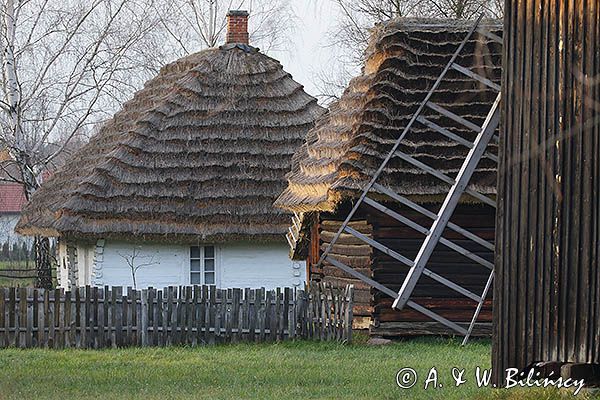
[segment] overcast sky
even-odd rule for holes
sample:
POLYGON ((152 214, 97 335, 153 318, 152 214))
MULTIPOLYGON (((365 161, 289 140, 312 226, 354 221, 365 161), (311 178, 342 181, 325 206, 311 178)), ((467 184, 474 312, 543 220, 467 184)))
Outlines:
POLYGON ((296 33, 291 37, 290 44, 291 48, 284 51, 273 51, 269 53, 283 64, 285 70, 293 75, 294 79, 305 86, 305 90, 313 96, 317 95, 318 91, 314 81, 315 75, 319 70, 331 65, 332 49, 327 46, 327 36, 335 26, 339 16, 339 11, 331 0, 293 0, 294 10, 298 18, 296 33))

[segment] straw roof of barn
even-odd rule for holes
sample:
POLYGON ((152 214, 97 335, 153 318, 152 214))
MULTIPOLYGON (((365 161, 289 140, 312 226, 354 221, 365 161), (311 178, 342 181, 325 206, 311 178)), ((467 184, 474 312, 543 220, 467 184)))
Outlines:
POLYGON ((290 217, 271 204, 286 185, 285 175, 291 166, 292 155, 302 144, 308 131, 325 111, 282 67, 280 63, 252 47, 241 44, 228 44, 182 58, 162 68, 159 74, 148 82, 70 161, 38 190, 25 208, 17 229, 21 234, 55 236, 144 238, 142 239, 225 241, 235 238, 257 240, 285 240, 283 235, 290 217))
MULTIPOLYGON (((294 166, 288 176, 288 186, 275 203, 279 207, 299 212, 318 211, 333 211, 342 200, 356 197, 382 162, 427 93, 474 22, 421 19, 395 19, 377 26, 372 33, 362 74, 352 80, 340 99, 331 105, 329 113, 321 118, 307 136, 307 141, 294 156, 294 166)), ((431 101, 481 126, 496 96, 495 92, 451 69, 431 101)), ((468 148, 418 123, 405 138, 399 150, 451 176, 457 173, 467 153, 468 148)), ((449 189, 445 183, 394 156, 378 182, 397 192, 422 202, 438 202, 449 189)), ((497 83, 501 80, 501 45, 477 34, 468 43, 456 62, 497 83)), ((486 194, 495 195, 496 163, 490 158, 482 158, 471 182, 471 188, 486 194)), ((476 133, 426 109, 426 118, 473 142, 476 133)), ((481 25, 496 34, 502 36, 501 21, 487 20, 481 25)), ((490 153, 497 153, 497 146, 490 144, 490 153)), ((476 200, 463 198, 466 202, 476 200)))

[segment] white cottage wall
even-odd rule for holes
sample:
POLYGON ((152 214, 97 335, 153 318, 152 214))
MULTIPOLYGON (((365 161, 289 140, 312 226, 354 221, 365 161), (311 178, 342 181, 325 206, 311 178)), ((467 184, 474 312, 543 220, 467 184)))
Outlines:
MULTIPOLYGON (((131 270, 126 260, 136 251, 137 255, 135 264, 149 264, 140 268, 136 274, 137 288, 190 285, 190 246, 169 244, 138 244, 105 240, 100 240, 96 246, 77 245, 80 285, 90 284, 98 286, 133 286, 131 270)), ((288 248, 285 244, 269 243, 238 242, 215 245, 216 251, 217 286, 223 288, 235 287, 244 288, 248 287, 253 288, 300 287, 306 282, 306 270, 304 262, 291 261, 288 257, 288 248)))
POLYGON ((306 281, 306 269, 304 263, 293 262, 288 258, 289 246, 282 244, 267 244, 244 242, 228 244, 222 247, 220 262, 221 271, 220 282, 221 287, 238 287, 243 288, 248 287, 255 288, 264 287, 268 289, 279 287, 300 287, 306 281))

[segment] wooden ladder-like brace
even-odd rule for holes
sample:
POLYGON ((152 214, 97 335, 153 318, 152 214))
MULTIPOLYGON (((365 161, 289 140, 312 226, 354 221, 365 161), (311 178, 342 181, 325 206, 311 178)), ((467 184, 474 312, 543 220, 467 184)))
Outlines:
POLYGON ((368 284, 395 299, 393 305, 394 309, 401 309, 407 306, 450 328, 464 336, 463 345, 467 342, 493 282, 494 272, 492 263, 453 242, 442 237, 442 234, 447 227, 489 250, 494 251, 494 244, 489 242, 451 222, 450 219, 461 197, 465 193, 492 207, 496 207, 496 202, 487 196, 468 188, 468 184, 480 160, 485 156, 497 163, 498 157, 485 151, 491 139, 498 139, 494 135, 500 121, 500 86, 488 79, 455 62, 475 32, 495 42, 502 43, 502 38, 480 27, 481 15, 469 31, 432 87, 374 175, 364 189, 348 215, 319 259, 318 266, 325 261, 368 284), (350 234, 409 267, 409 271, 398 293, 357 271, 332 257, 330 252, 342 233, 350 234), (449 70, 455 70, 497 92, 497 96, 481 127, 432 102, 431 99, 449 70), (398 158, 450 185, 449 191, 438 213, 436 214, 376 182, 393 156, 398 158), (445 174, 400 151, 399 146, 416 122, 421 124, 470 149, 456 177, 452 178, 445 174), (415 259, 411 260, 391 249, 351 228, 349 223, 363 202, 392 218, 426 236, 415 259), (410 298, 421 275, 427 276, 477 303, 469 328, 465 329, 459 325, 410 300, 410 298), (490 271, 483 292, 479 295, 461 286, 426 268, 428 262, 438 242, 485 267, 490 271), (376 191, 432 220, 433 224, 429 230, 368 196, 371 191, 376 191), (422 115, 425 109, 431 110, 477 133, 475 141, 471 142, 434 123, 422 115))

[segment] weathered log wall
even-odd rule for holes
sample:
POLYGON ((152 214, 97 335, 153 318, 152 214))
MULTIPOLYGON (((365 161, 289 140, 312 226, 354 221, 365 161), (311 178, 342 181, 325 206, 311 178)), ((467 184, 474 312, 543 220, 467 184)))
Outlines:
MULTIPOLYGON (((391 308, 393 299, 372 288, 361 281, 326 263, 322 269, 314 269, 318 258, 314 252, 318 250, 313 245, 309 259, 312 280, 321 280, 342 287, 351 283, 355 286, 354 305, 354 327, 369 327, 371 335, 394 336, 404 336, 430 334, 456 334, 446 327, 409 308, 397 312, 391 308)), ((399 290, 409 268, 351 235, 343 233, 330 254, 335 258, 365 275, 372 278, 393 290, 399 290)), ((409 258, 414 259, 424 239, 423 235, 391 218, 365 206, 359 210, 357 219, 349 224, 356 230, 409 258)), ((439 314, 465 327, 469 324, 476 306, 475 302, 432 280, 426 276, 422 276, 415 290, 413 300, 439 314)), ((490 270, 440 244, 436 249, 428 265, 429 269, 478 294, 482 292, 490 270)), ((474 204, 463 204, 458 207, 452 221, 493 244, 495 228, 495 212, 490 207, 474 204)), ((321 252, 328 246, 346 214, 341 211, 335 214, 321 214, 317 234, 321 252)), ((492 262, 494 253, 447 229, 443 237, 492 262)), ((491 325, 492 313, 490 296, 481 313, 474 335, 491 335, 491 325)), ((404 208, 401 213, 424 227, 430 227, 433 221, 404 208)), ((435 213, 440 205, 435 204, 430 207, 435 213)), ((389 208, 399 210, 395 204, 386 204, 389 208)))
POLYGON ((503 128, 499 174, 498 239, 496 264, 497 276, 494 295, 494 334, 493 365, 495 383, 502 383, 504 371, 509 367, 525 368, 533 363, 546 361, 592 363, 600 361, 600 236, 600 1, 596 0, 523 0, 506 2, 505 17, 503 128))
MULTIPOLYGON (((409 308, 398 311, 391 309, 393 299, 376 291, 373 300, 374 308, 372 334, 388 336, 398 336, 432 334, 455 334, 452 330, 409 308)), ((477 303, 426 276, 421 276, 411 299, 444 317, 467 328, 477 303)), ((490 270, 439 243, 428 264, 427 268, 477 294, 481 294, 487 280, 490 270)), ((425 236, 391 218, 379 213, 372 213, 369 218, 374 230, 374 237, 377 241, 411 259, 415 258, 425 236)), ((495 214, 493 209, 487 206, 472 204, 458 205, 451 221, 490 242, 494 243, 494 226, 495 214)), ((373 278, 393 290, 399 290, 408 272, 408 267, 391 257, 376 251, 373 260, 373 278)), ((443 236, 477 255, 490 261, 494 260, 492 252, 448 229, 443 236)), ((478 319, 474 335, 490 335, 492 313, 490 295, 478 319)), ((407 210, 402 210, 402 214, 424 227, 430 227, 433 221, 417 213, 407 210)), ((436 204, 429 207, 435 213, 440 205, 436 204)), ((388 204, 391 209, 395 206, 388 204)))
MULTIPOLYGON (((327 215, 326 219, 321 220, 318 226, 318 235, 314 235, 311 245, 311 254, 309 258, 311 280, 322 281, 341 288, 350 284, 354 286, 354 326, 359 329, 368 328, 370 324, 372 311, 371 300, 371 287, 359 280, 349 275, 328 263, 324 263, 321 269, 316 269, 314 266, 318 260, 318 254, 313 254, 317 251, 323 251, 329 244, 342 223, 327 215), (319 247, 313 246, 316 239, 319 247)), ((371 277, 371 260, 373 249, 368 245, 351 235, 343 233, 332 249, 331 255, 336 259, 355 269, 365 275, 371 277)), ((351 227, 371 238, 373 233, 372 226, 364 220, 358 220, 350 223, 351 227)))

